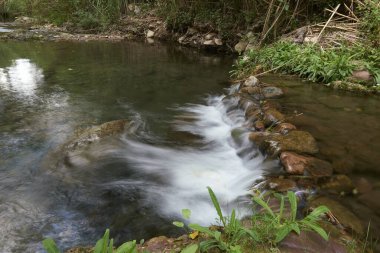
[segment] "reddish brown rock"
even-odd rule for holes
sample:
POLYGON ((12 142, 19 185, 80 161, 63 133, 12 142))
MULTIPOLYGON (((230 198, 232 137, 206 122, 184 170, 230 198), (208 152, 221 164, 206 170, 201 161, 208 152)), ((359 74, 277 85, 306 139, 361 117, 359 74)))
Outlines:
POLYGON ((260 94, 261 92, 261 88, 259 87, 244 87, 240 90, 242 93, 255 94, 260 94))
POLYGON ((275 127, 274 130, 276 132, 283 134, 287 134, 289 131, 296 130, 296 128, 293 124, 287 123, 281 123, 275 127))
POLYGON ((346 174, 351 173, 354 167, 354 161, 351 159, 347 157, 347 158, 336 160, 333 161, 332 164, 334 172, 337 173, 346 174))
POLYGON ((254 124, 254 128, 258 131, 264 131, 265 129, 265 125, 263 121, 256 121, 254 124))
POLYGON ((280 157, 281 162, 284 166, 286 172, 290 174, 296 174, 301 175, 305 174, 314 177, 326 177, 332 175, 332 168, 331 164, 325 161, 312 157, 299 155, 295 153, 291 152, 283 152, 280 157))
POLYGON ((359 201, 361 202, 372 210, 374 210, 379 216, 380 214, 380 200, 379 202, 380 196, 380 190, 375 190, 368 192, 360 196, 359 197, 359 201))
POLYGON ((292 152, 283 152, 280 156, 281 163, 282 163, 286 172, 290 174, 301 175, 305 174, 304 173, 307 162, 307 157, 302 156, 292 152))

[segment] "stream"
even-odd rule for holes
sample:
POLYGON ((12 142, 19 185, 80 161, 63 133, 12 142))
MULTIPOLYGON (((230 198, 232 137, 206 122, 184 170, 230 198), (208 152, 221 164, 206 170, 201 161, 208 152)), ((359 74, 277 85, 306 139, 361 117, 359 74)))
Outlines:
MULTIPOLYGON (((250 129, 243 128, 244 114, 238 110, 233 110, 221 99, 233 89, 227 81, 233 58, 199 53, 195 50, 175 47, 128 42, 42 42, 0 42, 0 252, 42 252, 41 241, 47 237, 53 237, 63 250, 78 245, 93 245, 107 227, 118 243, 133 239, 146 239, 163 234, 170 236, 180 235, 182 231, 172 225, 172 221, 180 219, 181 208, 192 209, 191 221, 206 225, 215 221, 216 214, 209 199, 206 187, 211 186, 226 213, 237 207, 240 218, 248 213, 248 192, 250 187, 265 174, 279 169, 279 162, 266 159, 247 138, 250 129), (117 119, 128 119, 133 127, 121 134, 99 140, 68 162, 64 160, 63 148, 67 142, 89 127, 117 119)), ((291 121, 301 129, 309 131, 315 136, 321 147, 321 157, 332 162, 344 160, 352 164, 352 178, 365 178, 375 185, 379 183, 380 124, 378 117, 380 110, 380 99, 337 92, 314 84, 305 83, 297 79, 272 76, 264 80, 284 87, 286 95, 280 102, 287 113, 301 113, 291 121)), ((356 204, 364 211, 358 214, 365 225, 370 218, 378 229, 380 217, 373 208, 346 197, 347 207, 358 211, 356 204)))

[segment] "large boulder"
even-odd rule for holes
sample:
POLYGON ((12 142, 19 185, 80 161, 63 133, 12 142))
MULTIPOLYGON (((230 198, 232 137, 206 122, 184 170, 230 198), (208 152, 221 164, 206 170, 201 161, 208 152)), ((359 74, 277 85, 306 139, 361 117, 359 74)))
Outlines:
POLYGON ((329 162, 312 157, 308 156, 304 156, 291 152, 283 152, 280 157, 281 162, 284 166, 286 172, 290 174, 295 174, 302 175, 306 174, 315 177, 324 177, 331 176, 333 171, 331 165, 329 162))

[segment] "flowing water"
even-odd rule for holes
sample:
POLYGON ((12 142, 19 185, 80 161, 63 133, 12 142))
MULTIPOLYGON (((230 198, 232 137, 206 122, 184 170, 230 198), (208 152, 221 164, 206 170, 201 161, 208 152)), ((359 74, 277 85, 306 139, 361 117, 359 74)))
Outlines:
MULTIPOLYGON (((232 110, 222 99, 231 89, 227 81, 232 58, 207 55, 179 48, 133 43, 50 43, 0 42, 0 252, 41 252, 41 240, 48 236, 54 238, 63 249, 78 245, 91 245, 100 237, 106 228, 111 228, 112 235, 119 242, 131 239, 146 239, 158 235, 175 235, 181 232, 170 223, 178 218, 182 208, 192 209, 192 221, 207 224, 214 221, 216 214, 209 199, 206 187, 211 185, 226 212, 237 206, 241 217, 246 213, 247 194, 251 185, 265 173, 279 168, 277 161, 268 161, 247 139, 248 130, 243 128, 244 114, 238 110, 232 110), (121 134, 99 140, 66 161, 64 146, 84 128, 117 119, 128 119, 133 127, 121 134)), ((321 143, 322 150, 345 150, 339 160, 349 156, 358 167, 365 169, 363 176, 378 175, 376 150, 379 127, 377 118, 380 102, 377 98, 356 97, 331 91, 294 80, 272 79, 268 80, 284 85, 288 95, 281 102, 289 113, 298 110, 305 114, 295 119, 298 126, 313 133, 321 143), (357 153, 351 145, 368 141, 357 153), (348 135, 350 144, 343 144, 348 135), (360 124, 351 121, 360 118, 360 124)))

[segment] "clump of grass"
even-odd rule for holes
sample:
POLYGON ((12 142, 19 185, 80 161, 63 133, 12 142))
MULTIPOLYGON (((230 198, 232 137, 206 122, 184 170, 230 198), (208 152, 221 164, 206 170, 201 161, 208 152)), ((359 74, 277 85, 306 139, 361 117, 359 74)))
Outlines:
POLYGON ((306 78, 312 81, 317 82, 329 83, 333 81, 341 80, 345 80, 351 76, 354 70, 367 69, 376 78, 376 83, 380 84, 380 55, 378 50, 363 45, 351 47, 345 47, 322 49, 316 45, 311 44, 299 45, 289 42, 280 41, 271 45, 264 47, 259 50, 252 50, 245 55, 240 57, 237 61, 232 72, 232 76, 240 78, 250 74, 258 65, 266 70, 271 70, 282 73, 299 75, 301 77, 306 78))

